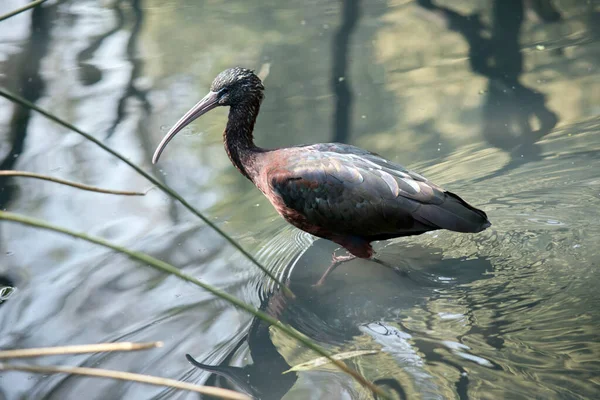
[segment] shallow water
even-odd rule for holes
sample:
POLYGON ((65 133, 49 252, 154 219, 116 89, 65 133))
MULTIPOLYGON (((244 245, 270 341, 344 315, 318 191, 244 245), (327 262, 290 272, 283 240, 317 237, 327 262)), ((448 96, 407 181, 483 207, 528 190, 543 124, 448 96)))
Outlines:
MULTIPOLYGON (((0 202, 3 209, 40 218, 146 252, 273 314, 333 352, 367 349, 380 351, 348 362, 399 399, 596 398, 600 388, 599 310, 600 156, 600 5, 598 1, 555 0, 561 19, 552 23, 552 10, 518 12, 521 1, 439 1, 448 9, 410 1, 277 2, 239 1, 79 1, 58 2, 0 23, 0 83, 102 140, 185 196, 273 271, 288 278, 299 300, 291 305, 263 279, 257 269, 185 209, 154 188, 140 199, 103 195, 24 178, 1 180, 0 202), (464 235, 443 231, 375 244, 379 256, 396 270, 359 259, 337 269, 322 288, 311 287, 327 266, 335 246, 286 226, 259 192, 232 167, 220 143, 227 111, 215 111, 190 126, 169 145, 157 167, 150 165, 151 152, 167 129, 207 91, 213 77, 222 69, 238 64, 268 71, 266 96, 256 128, 257 144, 267 147, 337 140, 362 146, 410 167, 486 211, 494 226, 478 235, 464 235)), ((145 352, 53 357, 34 360, 38 363, 91 366, 158 375, 192 382, 236 386, 263 398, 371 398, 370 394, 331 367, 282 375, 283 370, 316 357, 299 345, 194 286, 163 275, 102 248, 51 233, 3 222, 0 226, 0 285, 17 288, 0 305, 0 349, 117 341, 165 341, 163 348, 145 352), (185 353, 216 369, 217 375, 189 365, 185 353)), ((0 98, 1 169, 27 170, 115 189, 146 191, 151 184, 76 134, 0 98)), ((0 376, 0 398, 128 398, 198 398, 192 394, 108 380, 3 372, 0 376)), ((0 4, 0 15, 22 4, 11 0, 0 4)))

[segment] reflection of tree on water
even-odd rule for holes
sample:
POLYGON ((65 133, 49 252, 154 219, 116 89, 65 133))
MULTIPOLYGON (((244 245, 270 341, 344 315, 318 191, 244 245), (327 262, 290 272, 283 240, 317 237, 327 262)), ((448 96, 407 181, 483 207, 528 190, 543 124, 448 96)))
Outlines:
MULTIPOLYGON (((435 5, 432 0, 418 0, 419 4, 426 9, 442 14, 449 23, 449 29, 459 32, 468 41, 470 66, 473 72, 489 78, 483 113, 484 124, 482 133, 488 144, 511 153, 511 161, 501 169, 485 179, 502 174, 526 162, 532 161, 540 158, 540 150, 536 142, 551 131, 557 123, 557 116, 545 107, 545 96, 521 84, 519 78, 523 70, 523 58, 520 50, 519 35, 524 16, 524 0, 493 0, 491 38, 486 38, 484 34, 487 27, 482 23, 479 14, 463 15, 447 8, 435 5), (532 127, 532 119, 537 120, 538 130, 532 127)), ((552 22, 560 20, 561 16, 549 0, 532 0, 527 3, 544 22, 552 22)))
POLYGON ((108 31, 96 37, 87 47, 77 54, 77 62, 79 69, 79 77, 82 84, 86 86, 92 85, 102 80, 103 74, 99 68, 88 62, 94 55, 94 54, 100 47, 104 41, 122 29, 125 23, 125 20, 123 12, 121 8, 121 0, 118 0, 113 3, 112 9, 116 18, 116 25, 108 31))
MULTIPOLYGON (((383 78, 374 71, 376 57, 373 43, 381 26, 370 22, 385 15, 386 7, 360 8, 361 0, 345 0, 339 3, 339 22, 334 31, 326 24, 316 24, 319 18, 310 18, 310 12, 302 22, 301 29, 295 32, 294 28, 277 26, 277 7, 266 7, 262 5, 253 5, 246 14, 234 14, 243 17, 230 22, 262 34, 266 26, 274 25, 278 29, 290 30, 290 37, 302 36, 305 42, 284 41, 264 47, 259 59, 271 64, 269 75, 265 82, 265 96, 257 122, 255 136, 260 145, 267 148, 307 143, 337 141, 351 144, 353 136, 369 135, 394 129, 399 114, 396 95, 383 84, 374 80, 383 78), (356 115, 365 114, 369 120, 353 125, 352 120, 357 121, 356 115), (358 103, 361 108, 360 114, 353 112, 353 105, 358 103), (350 50, 358 47, 360 52, 351 57, 350 50), (306 34, 307 27, 319 33, 306 34), (358 31, 359 22, 364 20, 368 20, 358 31), (323 53, 331 54, 331 63, 322 60, 330 60, 323 53), (351 79, 351 70, 359 73, 351 79)), ((234 169, 228 168, 227 173, 238 182, 244 182, 238 186, 244 190, 247 180, 234 169)))
POLYGON ((344 0, 342 4, 342 19, 339 27, 334 36, 332 44, 333 58, 332 73, 330 79, 330 84, 335 97, 334 126, 333 125, 334 132, 333 141, 338 142, 345 142, 350 134, 350 130, 352 105, 352 94, 348 77, 348 50, 350 42, 350 37, 358 22, 360 15, 359 4, 361 0, 344 0))
MULTIPOLYGON (((47 52, 49 45, 51 23, 55 6, 39 6, 32 10, 31 26, 36 28, 31 30, 30 38, 26 44, 20 57, 16 57, 21 61, 12 74, 8 75, 14 77, 8 85, 15 81, 15 88, 24 99, 34 103, 41 97, 45 86, 40 73, 41 61, 47 52)), ((14 111, 10 122, 8 138, 12 141, 10 150, 0 165, 0 170, 9 170, 13 168, 24 149, 25 140, 32 112, 29 108, 14 104, 14 111)), ((11 177, 0 177, 0 209, 5 209, 12 198, 14 187, 9 184, 11 177)))
POLYGON ((116 20, 115 25, 108 31, 100 35, 88 46, 77 55, 77 61, 79 68, 81 83, 87 86, 95 84, 102 80, 103 74, 101 70, 89 62, 105 40, 123 29, 127 21, 123 8, 123 3, 129 2, 133 16, 133 25, 131 29, 126 49, 127 58, 131 65, 131 73, 123 94, 119 100, 116 111, 117 113, 115 120, 108 130, 107 139, 113 135, 116 128, 126 116, 125 107, 127 100, 131 97, 137 98, 141 103, 146 114, 150 114, 151 106, 147 98, 147 91, 139 89, 134 82, 141 76, 143 64, 138 56, 137 43, 143 21, 144 13, 141 6, 143 0, 116 0, 112 7, 116 20))
POLYGON ((137 53, 137 42, 141 29, 144 15, 141 6, 142 0, 131 0, 131 6, 134 16, 134 22, 126 48, 127 57, 132 67, 130 76, 125 91, 119 100, 117 108, 117 116, 113 124, 109 129, 107 134, 107 138, 112 136, 116 128, 125 116, 125 107, 127 100, 131 97, 137 98, 141 102, 145 114, 149 115, 151 111, 151 105, 147 98, 147 91, 139 89, 134 82, 141 76, 143 64, 137 53))
MULTIPOLYGON (((119 32, 132 21, 125 52, 127 59, 131 65, 131 71, 123 89, 123 93, 117 102, 116 115, 111 125, 107 130, 106 139, 110 138, 123 120, 132 114, 126 110, 127 101, 132 97, 137 99, 142 105, 141 110, 142 114, 138 121, 136 133, 146 155, 145 159, 150 159, 155 145, 150 142, 151 136, 148 131, 152 127, 147 122, 151 112, 151 105, 147 96, 147 90, 143 90, 136 86, 136 82, 142 75, 144 63, 138 55, 137 45, 144 19, 143 0, 118 0, 113 3, 112 8, 116 22, 110 30, 95 37, 89 45, 76 56, 79 69, 79 79, 84 86, 94 85, 103 79, 103 71, 89 62, 107 39, 119 32), (130 7, 125 8, 126 2, 130 7)), ((169 198, 170 206, 170 214, 173 221, 177 221, 178 215, 174 200, 169 198)), ((163 174, 157 173, 158 169, 155 165, 151 167, 157 178, 166 183, 163 174)))
MULTIPOLYGON (((15 84, 14 90, 18 90, 25 100, 35 103, 41 97, 45 86, 40 73, 41 60, 47 52, 50 41, 51 22, 54 15, 55 6, 39 6, 32 9, 31 26, 36 28, 31 30, 30 36, 20 56, 17 57, 20 61, 12 74, 8 75, 14 77, 7 85, 15 84)), ((27 132, 30 122, 32 112, 29 108, 13 103, 14 110, 9 125, 9 131, 7 136, 11 142, 10 149, 4 159, 0 163, 0 170, 12 170, 23 151, 27 132)), ((0 177, 0 209, 6 209, 13 197, 15 186, 11 185, 11 177, 0 177)), ((0 304, 7 299, 15 284, 10 276, 0 275, 0 289, 4 289, 6 298, 0 298, 0 304)))

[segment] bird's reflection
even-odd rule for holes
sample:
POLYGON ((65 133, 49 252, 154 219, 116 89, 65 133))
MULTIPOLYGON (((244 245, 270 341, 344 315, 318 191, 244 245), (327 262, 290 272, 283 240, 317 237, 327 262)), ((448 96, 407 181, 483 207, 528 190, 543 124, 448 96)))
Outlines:
MULTIPOLYGON (((297 373, 281 374, 291 367, 281 355, 271 340, 268 324, 255 317, 245 338, 237 344, 220 365, 213 366, 200 363, 189 355, 185 355, 191 363, 197 367, 213 373, 205 384, 212 386, 218 386, 240 390, 254 397, 264 399, 280 399, 293 385, 297 379, 297 373), (252 363, 243 367, 228 366, 238 351, 245 343, 248 347, 252 358, 252 363)), ((279 319, 288 306, 286 297, 281 291, 277 291, 264 298, 259 309, 272 317, 279 319)))
MULTIPOLYGON (((390 268, 371 261, 358 259, 347 263, 334 272, 322 287, 313 287, 315 280, 324 272, 323 259, 328 257, 336 245, 325 240, 319 240, 287 267, 291 269, 289 285, 297 297, 293 302, 277 291, 269 294, 262 302, 261 310, 282 321, 326 348, 352 346, 357 337, 369 337, 396 361, 400 369, 423 388, 429 386, 432 393, 437 390, 433 379, 423 368, 424 360, 421 349, 414 347, 407 338, 411 335, 393 326, 405 317, 411 308, 422 307, 442 289, 482 279, 486 270, 491 270, 488 260, 478 259, 472 260, 442 259, 440 250, 414 245, 409 248, 393 244, 378 251, 380 258, 396 268, 390 268), (408 275, 400 272, 409 271, 408 275)), ((213 373, 206 383, 241 390, 257 398, 279 399, 293 387, 299 378, 296 372, 281 374, 291 367, 284 357, 286 351, 275 346, 268 325, 256 318, 250 327, 247 337, 233 349, 220 365, 212 366, 191 360, 197 367, 213 373), (242 368, 228 366, 245 344, 249 349, 253 363, 242 368)), ((393 393, 395 398, 407 398, 403 384, 393 375, 387 376, 382 368, 382 376, 368 377, 393 393)))

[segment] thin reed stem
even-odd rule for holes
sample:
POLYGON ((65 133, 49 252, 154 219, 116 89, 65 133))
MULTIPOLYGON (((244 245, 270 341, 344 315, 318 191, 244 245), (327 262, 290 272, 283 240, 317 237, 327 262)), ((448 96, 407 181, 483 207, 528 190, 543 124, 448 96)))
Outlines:
POLYGON ((126 372, 95 368, 63 366, 40 366, 16 364, 0 363, 0 370, 9 371, 7 370, 46 374, 63 373, 67 374, 93 377, 106 378, 128 381, 148 384, 158 386, 163 386, 170 387, 181 390, 186 390, 230 400, 252 400, 251 397, 245 394, 226 389, 208 386, 202 386, 176 380, 148 375, 126 372))
POLYGON ((18 14, 26 11, 39 5, 40 5, 46 1, 47 0, 36 0, 22 7, 12 11, 0 16, 0 22, 7 19, 12 17, 18 14))
POLYGON ((108 343, 62 346, 7 350, 0 351, 0 359, 29 358, 34 357, 71 354, 93 353, 100 352, 129 351, 136 351, 162 347, 164 343, 160 342, 139 343, 127 342, 120 342, 116 343, 108 343))
POLYGON ((61 179, 45 175, 23 171, 0 170, 0 176, 9 176, 26 177, 49 181, 69 186, 88 191, 109 194, 131 196, 144 196, 146 193, 128 191, 124 191, 104 189, 88 185, 61 179))

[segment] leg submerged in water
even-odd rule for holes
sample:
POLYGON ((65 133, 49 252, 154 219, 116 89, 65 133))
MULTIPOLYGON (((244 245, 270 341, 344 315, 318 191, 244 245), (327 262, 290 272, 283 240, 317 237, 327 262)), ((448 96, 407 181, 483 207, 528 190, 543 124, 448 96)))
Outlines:
POLYGON ((356 258, 368 259, 372 257, 374 253, 369 241, 359 237, 353 236, 337 236, 337 237, 328 238, 342 246, 349 254, 337 257, 336 253, 339 248, 333 252, 332 261, 330 265, 317 283, 312 286, 316 287, 323 285, 327 276, 333 272, 340 264, 350 261, 356 258))
POLYGON ((336 255, 334 251, 332 256, 332 260, 330 265, 319 280, 312 286, 318 287, 323 285, 327 276, 333 272, 338 266, 345 262, 350 261, 357 257, 353 255, 348 255, 340 256, 336 255))
MULTIPOLYGON (((351 254, 345 255, 336 255, 335 252, 332 256, 332 260, 330 265, 319 280, 312 287, 317 287, 322 286, 325 282, 326 278, 339 266, 344 263, 352 260, 359 257, 351 254)), ((407 277, 410 275, 405 271, 393 266, 386 262, 372 256, 369 260, 370 260, 385 267, 393 270, 402 276, 407 277)))

